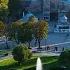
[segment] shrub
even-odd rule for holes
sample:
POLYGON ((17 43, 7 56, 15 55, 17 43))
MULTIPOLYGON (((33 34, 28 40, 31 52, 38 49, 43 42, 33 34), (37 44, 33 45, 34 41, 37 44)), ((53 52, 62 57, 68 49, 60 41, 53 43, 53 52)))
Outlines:
POLYGON ((17 62, 18 60, 18 63, 22 63, 22 62, 26 61, 31 58, 32 54, 30 50, 29 50, 25 44, 21 44, 19 45, 15 48, 14 48, 12 53, 13 57, 17 62))
POLYGON ((59 58, 60 67, 61 66, 62 66, 70 68, 70 51, 66 51, 62 52, 59 58))

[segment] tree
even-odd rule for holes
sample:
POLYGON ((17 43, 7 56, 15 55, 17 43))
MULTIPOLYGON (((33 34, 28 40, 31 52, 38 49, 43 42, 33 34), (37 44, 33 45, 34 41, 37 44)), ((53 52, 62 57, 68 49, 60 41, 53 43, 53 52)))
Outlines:
POLYGON ((25 35, 26 39, 26 40, 29 44, 29 48, 30 48, 30 44, 34 37, 33 36, 33 26, 37 23, 38 19, 34 16, 31 16, 28 21, 26 27, 25 27, 27 31, 25 31, 26 35, 25 33, 26 37, 25 35))
POLYGON ((8 0, 0 0, 0 9, 8 9, 8 0))
POLYGON ((29 44, 29 48, 30 48, 30 44, 33 39, 33 26, 35 22, 36 24, 35 17, 33 15, 32 18, 31 16, 27 22, 22 24, 21 27, 20 26, 18 32, 17 37, 19 41, 20 42, 24 43, 28 43, 29 44))
POLYGON ((33 24, 38 22, 38 20, 35 16, 31 16, 28 21, 28 23, 33 24))
POLYGON ((18 40, 18 36, 17 38, 18 34, 18 33, 22 26, 22 24, 23 23, 19 22, 19 20, 15 22, 11 22, 13 23, 9 25, 8 34, 9 39, 11 40, 15 40, 17 44, 18 42, 19 44, 18 40))
POLYGON ((25 44, 21 44, 19 45, 15 48, 14 48, 12 53, 13 57, 16 61, 18 61, 19 64, 26 61, 31 58, 32 54, 30 50, 29 50, 25 44))
POLYGON ((8 13, 9 15, 8 6, 8 0, 0 0, 0 20, 4 22, 5 23, 9 22, 8 21, 8 13))
POLYGON ((7 43, 8 39, 8 28, 7 24, 4 24, 1 20, 0 23, 0 37, 6 36, 5 37, 6 49, 9 49, 8 42, 7 43))
POLYGON ((48 32, 48 23, 44 20, 39 20, 38 23, 37 22, 33 28, 34 28, 33 31, 34 29, 33 33, 34 31, 34 36, 36 40, 37 42, 38 40, 39 48, 42 48, 40 47, 41 41, 41 40, 45 38, 46 36, 47 38, 48 32))
POLYGON ((3 36, 4 35, 5 25, 1 20, 0 22, 0 36, 3 36))
POLYGON ((9 25, 5 24, 4 35, 5 37, 6 49, 10 49, 9 44, 8 46, 8 42, 9 34, 8 36, 9 32, 9 25))
POLYGON ((26 23, 27 24, 23 24, 22 26, 18 31, 18 35, 17 35, 19 42, 24 43, 28 43, 29 45, 29 49, 30 47, 30 43, 32 40, 33 39, 31 26, 30 24, 26 23))
POLYGON ((33 38, 32 34, 33 35, 32 31, 31 24, 27 24, 26 29, 24 33, 24 37, 25 39, 24 40, 29 44, 29 48, 30 48, 30 44, 33 39, 33 38))

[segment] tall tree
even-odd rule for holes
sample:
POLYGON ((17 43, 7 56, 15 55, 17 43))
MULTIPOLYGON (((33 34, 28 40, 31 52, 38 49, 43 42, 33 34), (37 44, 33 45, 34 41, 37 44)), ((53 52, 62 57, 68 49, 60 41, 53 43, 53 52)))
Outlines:
POLYGON ((29 44, 29 48, 30 48, 30 44, 33 39, 33 27, 34 25, 37 21, 34 16, 31 16, 27 22, 21 25, 21 26, 18 31, 18 36, 17 37, 20 42, 24 43, 28 43, 29 44))
POLYGON ((48 22, 47 22, 44 20, 39 20, 37 24, 35 24, 33 31, 34 29, 34 36, 36 40, 37 42, 38 40, 39 48, 42 48, 40 47, 41 41, 41 40, 47 37, 48 33, 48 22))
POLYGON ((18 32, 18 37, 17 35, 19 42, 24 43, 28 43, 29 44, 29 48, 30 48, 30 44, 33 38, 32 33, 32 29, 30 24, 26 23, 27 24, 23 24, 21 28, 20 28, 18 32))
POLYGON ((17 35, 18 37, 18 32, 23 30, 21 29, 22 25, 19 21, 19 20, 15 22, 12 22, 12 23, 9 27, 8 33, 9 31, 8 35, 10 40, 15 40, 18 44, 18 39, 17 35))
POLYGON ((10 29, 9 33, 10 31, 9 36, 10 38, 15 40, 17 43, 17 40, 19 44, 19 42, 24 43, 28 43, 29 44, 29 48, 30 48, 30 44, 33 38, 33 26, 35 22, 36 24, 35 17, 33 16, 31 17, 30 17, 28 21, 25 23, 21 23, 21 21, 19 20, 13 23, 13 25, 12 23, 10 28, 9 31, 10 29))

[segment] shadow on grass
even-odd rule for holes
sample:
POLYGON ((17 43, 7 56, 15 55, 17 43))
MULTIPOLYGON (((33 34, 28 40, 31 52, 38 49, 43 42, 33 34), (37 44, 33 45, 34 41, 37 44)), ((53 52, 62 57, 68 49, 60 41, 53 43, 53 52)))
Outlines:
MULTIPOLYGON (((0 66, 0 70, 17 70, 17 69, 20 69, 20 70, 36 70, 36 61, 37 61, 37 58, 31 59, 26 62, 24 62, 20 65, 17 62, 15 62, 9 65, 5 65, 5 66, 0 66)), ((43 63, 46 63, 53 60, 53 59, 57 59, 58 57, 41 57, 41 59, 43 63)), ((46 65, 43 66, 44 68, 46 68, 46 66, 49 68, 50 67, 50 64, 46 65)), ((51 67, 53 67, 52 64, 51 67)), ((54 65, 54 64, 53 64, 54 65)), ((56 64, 55 64, 56 65, 56 64)), ((49 70, 49 69, 48 70, 49 70)))
MULTIPOLYGON (((57 63, 55 62, 48 64, 44 64, 43 66, 43 70, 56 70, 58 69, 54 68, 57 63), (54 67, 53 68, 53 66, 54 66, 54 67)), ((23 70, 36 70, 36 66, 26 69, 23 70)))
POLYGON ((28 66, 33 65, 37 62, 36 61, 37 58, 29 60, 27 62, 23 62, 20 66, 18 63, 19 62, 15 62, 9 65, 1 66, 0 65, 0 70, 15 70, 23 68, 23 69, 27 67, 28 66))
POLYGON ((0 70, 16 70, 16 66, 17 68, 19 66, 17 62, 9 65, 4 66, 0 66, 0 70))
MULTIPOLYGON (((70 70, 70 68, 65 69, 60 67, 58 63, 59 62, 55 62, 48 64, 44 64, 43 66, 43 70, 70 70)), ((23 69, 26 70, 36 70, 36 67, 35 66, 27 69, 23 69)))

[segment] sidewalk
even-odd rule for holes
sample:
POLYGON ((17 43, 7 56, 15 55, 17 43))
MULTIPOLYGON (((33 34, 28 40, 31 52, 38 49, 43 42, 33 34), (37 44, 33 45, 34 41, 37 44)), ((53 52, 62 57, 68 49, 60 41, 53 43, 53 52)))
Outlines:
POLYGON ((60 56, 61 53, 51 52, 41 52, 37 53, 34 53, 33 56, 60 56))

